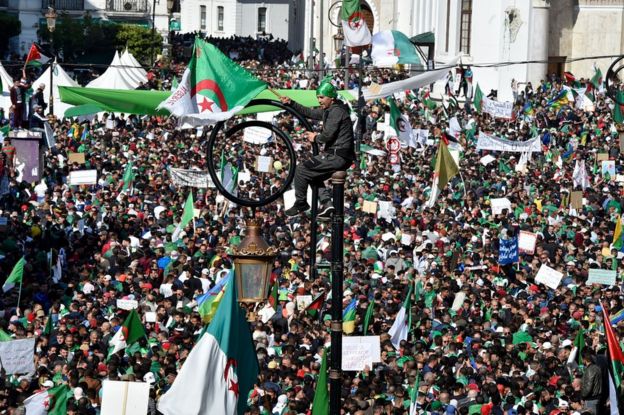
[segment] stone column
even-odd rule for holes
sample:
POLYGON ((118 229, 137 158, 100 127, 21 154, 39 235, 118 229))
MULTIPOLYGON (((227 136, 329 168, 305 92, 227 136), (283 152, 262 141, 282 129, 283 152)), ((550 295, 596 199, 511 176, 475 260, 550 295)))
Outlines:
POLYGON ((527 72, 527 80, 532 82, 534 86, 542 79, 545 79, 547 73, 549 52, 548 48, 549 40, 549 24, 550 0, 532 0, 530 16, 530 26, 528 59, 532 61, 541 61, 544 63, 533 63, 528 65, 527 72))

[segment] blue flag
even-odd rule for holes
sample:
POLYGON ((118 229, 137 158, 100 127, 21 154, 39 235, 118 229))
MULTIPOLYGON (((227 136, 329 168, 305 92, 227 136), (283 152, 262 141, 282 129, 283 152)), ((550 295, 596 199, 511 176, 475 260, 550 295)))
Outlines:
POLYGON ((507 265, 513 263, 518 262, 518 237, 514 237, 506 240, 501 239, 499 249, 499 257, 498 261, 500 265, 507 265))

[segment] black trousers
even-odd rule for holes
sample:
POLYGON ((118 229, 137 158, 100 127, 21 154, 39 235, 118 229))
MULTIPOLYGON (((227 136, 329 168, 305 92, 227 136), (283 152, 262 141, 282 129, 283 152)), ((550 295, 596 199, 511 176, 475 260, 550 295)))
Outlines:
POLYGON ((353 162, 333 154, 319 154, 301 164, 297 164, 294 180, 294 184, 296 200, 296 205, 306 205, 307 189, 309 185, 317 185, 319 188, 319 200, 322 204, 327 203, 331 200, 331 192, 324 186, 324 181, 328 179, 337 171, 346 170, 353 162))

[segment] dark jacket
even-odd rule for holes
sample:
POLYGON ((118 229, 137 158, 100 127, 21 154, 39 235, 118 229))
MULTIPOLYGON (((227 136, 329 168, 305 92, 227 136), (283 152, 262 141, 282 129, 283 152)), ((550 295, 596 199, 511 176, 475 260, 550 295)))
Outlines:
POLYGON ((582 378, 582 382, 581 397, 585 400, 596 400, 601 397, 602 389, 602 372, 599 366, 594 363, 592 363, 586 367, 586 368, 582 378))
POLYGON ((291 106, 305 117, 318 120, 322 120, 323 124, 322 132, 316 137, 317 142, 325 144, 323 151, 334 153, 343 158, 350 161, 355 159, 353 124, 350 117, 348 106, 339 100, 335 100, 333 104, 326 110, 319 108, 308 108, 293 101, 291 106))

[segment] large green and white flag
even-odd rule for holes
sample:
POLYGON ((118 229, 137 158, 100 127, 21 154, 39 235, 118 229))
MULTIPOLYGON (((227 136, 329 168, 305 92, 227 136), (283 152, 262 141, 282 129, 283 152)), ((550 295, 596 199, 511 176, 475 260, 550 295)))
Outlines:
POLYGON ((3 291, 6 292, 10 290, 18 284, 22 283, 23 276, 24 266, 26 262, 23 256, 14 266, 12 271, 5 282, 2 287, 3 291))
POLYGON ((433 183, 430 198, 426 204, 427 207, 433 207, 441 192, 452 178, 459 173, 459 168, 457 164, 449 151, 447 142, 444 136, 440 141, 439 148, 437 153, 434 173, 433 178, 433 183))
POLYGON ((344 35, 344 44, 350 47, 370 45, 372 39, 371 33, 361 11, 360 0, 345 0, 342 2, 341 13, 341 18, 344 35))
POLYGON ((157 409, 165 415, 195 415, 202 414, 241 415, 245 413, 248 394, 257 380, 259 368, 250 329, 243 310, 238 305, 236 284, 228 284, 222 301, 213 319, 205 333, 191 351, 171 387, 161 398, 157 409))
POLYGON ((385 30, 375 34, 372 39, 372 46, 371 57, 373 61, 373 65, 377 67, 390 67, 397 64, 421 64, 421 60, 414 46, 406 35, 399 31, 393 30, 385 30))
POLYGON ((27 415, 65 415, 67 412, 67 403, 69 396, 73 396, 71 389, 67 384, 62 384, 44 391, 38 392, 24 400, 24 404, 27 415))
POLYGON ((161 102, 157 109, 167 109, 174 115, 178 116, 182 127, 191 127, 211 124, 228 119, 244 108, 248 103, 267 87, 265 83, 257 79, 240 66, 228 58, 216 47, 196 37, 193 55, 178 87, 165 101, 161 102))
POLYGON ((194 204, 192 192, 189 192, 189 194, 183 208, 183 213, 180 221, 174 231, 172 235, 172 241, 175 242, 179 239, 180 235, 186 226, 193 220, 194 216, 194 204))

